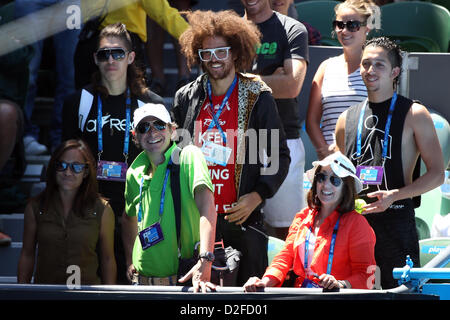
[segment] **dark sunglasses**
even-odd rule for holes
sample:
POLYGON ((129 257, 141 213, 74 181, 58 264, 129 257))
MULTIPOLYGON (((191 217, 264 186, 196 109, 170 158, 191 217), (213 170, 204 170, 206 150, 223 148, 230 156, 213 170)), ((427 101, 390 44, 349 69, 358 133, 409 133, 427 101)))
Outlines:
POLYGON ((85 164, 79 163, 77 162, 69 163, 62 161, 58 161, 56 164, 56 170, 62 172, 70 168, 72 172, 78 174, 82 172, 87 165, 85 164))
POLYGON ((355 20, 351 20, 346 22, 335 20, 334 20, 332 24, 334 30, 343 30, 344 28, 348 28, 346 29, 351 32, 358 32, 361 26, 366 26, 367 24, 366 22, 362 22, 355 20))
POLYGON ((101 48, 103 49, 99 49, 96 53, 96 57, 98 61, 105 61, 109 60, 109 58, 111 55, 113 59, 119 61, 125 58, 127 52, 125 49, 121 48, 101 48))
POLYGON ((326 181, 327 177, 329 177, 329 179, 332 185, 336 187, 338 187, 341 185, 342 181, 343 180, 339 177, 332 175, 328 176, 325 174, 320 172, 315 175, 316 179, 317 182, 322 183, 326 181))
POLYGON ((142 134, 149 132, 151 127, 153 127, 158 131, 163 131, 166 127, 166 123, 161 120, 156 120, 152 122, 142 122, 138 124, 137 128, 136 128, 139 133, 142 134))

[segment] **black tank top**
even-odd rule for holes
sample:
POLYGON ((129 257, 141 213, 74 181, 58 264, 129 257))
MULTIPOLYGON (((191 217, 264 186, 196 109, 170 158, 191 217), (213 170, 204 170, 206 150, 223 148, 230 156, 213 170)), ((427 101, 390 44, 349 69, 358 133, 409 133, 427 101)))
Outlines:
MULTIPOLYGON (((357 130, 359 118, 361 110, 366 104, 364 101, 348 109, 345 127, 345 149, 346 154, 356 167, 357 165, 374 166, 382 166, 382 152, 386 121, 391 101, 391 98, 380 103, 369 103, 365 110, 363 118, 361 145, 361 156, 357 158, 357 130)), ((413 103, 413 101, 398 94, 397 100, 393 114, 389 134, 389 139, 386 159, 384 167, 384 172, 383 183, 379 186, 380 190, 389 190, 402 188, 405 184, 402 161, 402 154, 401 150, 402 142, 402 133, 406 116, 413 103)), ((369 202, 374 202, 365 196, 368 193, 378 190, 378 186, 370 185, 368 189, 363 190, 359 196, 369 202)), ((420 157, 416 164, 413 175, 413 180, 420 176, 420 157)), ((414 208, 420 204, 420 197, 414 198, 414 208)))

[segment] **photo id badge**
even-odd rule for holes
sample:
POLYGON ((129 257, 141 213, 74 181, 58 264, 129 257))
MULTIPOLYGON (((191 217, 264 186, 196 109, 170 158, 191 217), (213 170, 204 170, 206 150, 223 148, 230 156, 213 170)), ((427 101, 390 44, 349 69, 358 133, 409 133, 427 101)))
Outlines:
POLYGON ((164 240, 161 227, 159 222, 157 222, 145 229, 140 232, 139 233, 139 237, 142 247, 143 251, 150 247, 160 242, 160 241, 164 240))
POLYGON ((356 170, 356 174, 359 178, 363 184, 380 185, 382 182, 384 172, 384 168, 381 166, 357 166, 356 170))
POLYGON ((209 141, 208 141, 203 144, 202 148, 201 148, 206 160, 210 162, 212 162, 219 165, 226 166, 227 164, 232 151, 232 149, 228 147, 222 146, 209 141))
POLYGON ((119 181, 123 182, 126 181, 126 177, 127 165, 125 162, 119 162, 107 161, 99 160, 97 168, 97 179, 101 180, 114 181, 119 181))

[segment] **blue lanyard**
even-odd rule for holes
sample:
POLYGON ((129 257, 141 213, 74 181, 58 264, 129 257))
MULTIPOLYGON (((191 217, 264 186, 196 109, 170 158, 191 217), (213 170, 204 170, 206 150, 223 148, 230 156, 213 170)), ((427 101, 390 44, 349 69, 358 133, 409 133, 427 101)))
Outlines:
MULTIPOLYGON (((159 213, 160 221, 163 214, 164 205, 165 199, 166 188, 171 165, 172 165, 172 159, 170 159, 168 163, 165 175, 164 182, 161 194, 160 204, 159 213)), ((143 176, 140 183, 139 200, 138 220, 139 224, 142 220, 142 192, 144 181, 144 176, 143 176)))
MULTIPOLYGON (((131 106, 130 91, 127 87, 126 108, 126 124, 124 144, 123 150, 123 154, 125 158, 125 162, 127 162, 129 146, 129 135, 130 129, 131 115, 130 104, 131 106)), ((100 94, 98 96, 97 110, 98 108, 97 120, 97 124, 98 146, 98 160, 100 160, 100 157, 103 151, 103 142, 102 125, 103 127, 102 120, 102 104, 100 94)))
MULTIPOLYGON (((330 246, 328 261, 327 270, 327 274, 331 274, 331 269, 333 260, 335 243, 339 224, 340 216, 339 216, 333 230, 333 233, 330 246)), ((312 228, 310 225, 305 241, 305 247, 304 268, 306 272, 308 265, 309 242, 309 241, 311 233, 312 233, 312 228)))
MULTIPOLYGON (((383 161, 386 159, 387 155, 388 144, 389 138, 389 133, 391 124, 392 116, 394 111, 397 98, 397 94, 398 93, 394 92, 389 109, 385 127, 384 139, 383 144, 382 157, 383 161)), ((361 157, 361 151, 362 147, 361 146, 362 134, 363 118, 365 110, 368 101, 367 99, 365 104, 361 110, 359 118, 358 126, 357 131, 357 158, 361 157)))
POLYGON ((219 120, 219 118, 228 100, 232 93, 237 82, 237 75, 235 75, 234 79, 231 85, 227 91, 225 96, 217 113, 214 113, 214 108, 212 100, 212 96, 211 85, 209 79, 208 79, 207 83, 208 99, 209 97, 210 106, 212 113, 212 120, 207 130, 211 130, 214 126, 217 127, 223 138, 224 143, 226 144, 226 136, 223 130, 220 125, 219 120))

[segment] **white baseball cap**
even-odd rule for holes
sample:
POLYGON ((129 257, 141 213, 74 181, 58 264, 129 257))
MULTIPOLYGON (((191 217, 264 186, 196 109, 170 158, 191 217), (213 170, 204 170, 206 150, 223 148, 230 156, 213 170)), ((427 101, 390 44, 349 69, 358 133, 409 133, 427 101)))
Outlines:
POLYGON ((330 166, 335 175, 341 178, 345 177, 350 176, 354 179, 355 183, 356 192, 359 193, 362 189, 362 184, 360 180, 356 175, 356 169, 352 162, 345 156, 339 151, 337 151, 320 161, 314 161, 312 164, 314 167, 306 172, 308 178, 312 184, 318 166, 324 167, 325 166, 330 166))
POLYGON ((145 118, 149 116, 153 116, 166 123, 171 123, 171 118, 169 113, 164 105, 162 104, 147 103, 142 106, 138 108, 134 111, 133 124, 134 128, 136 128, 140 121, 145 118))

